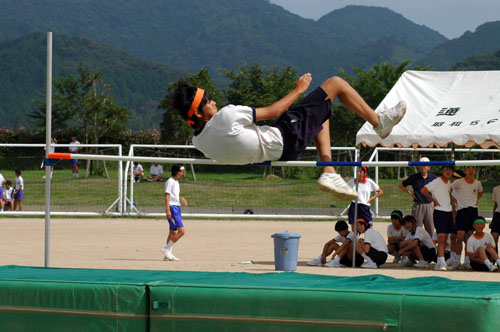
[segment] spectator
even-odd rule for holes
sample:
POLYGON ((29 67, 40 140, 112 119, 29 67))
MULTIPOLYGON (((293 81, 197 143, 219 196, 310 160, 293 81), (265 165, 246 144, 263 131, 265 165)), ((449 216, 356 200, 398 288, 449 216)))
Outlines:
POLYGON ((14 211, 14 189, 10 180, 6 180, 8 181, 5 181, 6 187, 5 191, 3 193, 2 200, 4 205, 4 209, 14 211))
POLYGON ((5 180, 2 174, 0 172, 0 211, 3 211, 4 209, 3 191, 3 185, 5 184, 5 180))
POLYGON ((16 180, 15 180, 14 201, 15 207, 14 205, 14 210, 19 209, 19 211, 23 211, 23 205, 24 185, 24 181, 21 175, 21 170, 17 169, 15 172, 16 180))
POLYGON ((148 176, 148 180, 149 182, 160 181, 163 179, 163 170, 162 166, 157 163, 159 162, 154 162, 154 165, 151 166, 150 171, 150 176, 148 176))
POLYGON ((140 182, 142 179, 144 175, 144 171, 143 166, 139 163, 135 163, 133 166, 133 172, 134 182, 140 182))
MULTIPOLYGON (((70 144, 69 151, 71 154, 77 154, 82 148, 81 146, 80 148, 80 143, 77 139, 77 135, 73 135, 71 138, 71 142, 68 144, 70 144)), ((68 161, 71 166, 72 170, 72 177, 79 177, 78 160, 79 159, 71 159, 68 161)))

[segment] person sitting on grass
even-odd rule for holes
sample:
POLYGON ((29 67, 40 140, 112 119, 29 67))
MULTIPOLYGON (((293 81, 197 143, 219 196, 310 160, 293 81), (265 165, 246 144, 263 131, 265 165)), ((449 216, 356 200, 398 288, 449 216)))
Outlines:
POLYGON ((484 232, 485 224, 485 218, 481 216, 478 216, 473 223, 473 227, 475 231, 472 236, 468 238, 466 252, 469 257, 472 269, 476 271, 490 271, 492 272, 497 271, 500 266, 500 259, 496 251, 496 247, 492 235, 484 232), (497 266, 493 265, 496 263, 497 266))
POLYGON ((365 260, 366 258, 366 262, 360 266, 363 268, 377 268, 385 263, 387 259, 388 255, 388 249, 384 239, 381 234, 373 229, 367 221, 362 218, 358 218, 356 227, 359 233, 364 233, 364 239, 359 239, 356 245, 356 250, 365 260))
POLYGON ((151 166, 150 171, 150 175, 147 180, 148 182, 161 181, 163 178, 163 167, 156 162, 153 163, 155 164, 151 166))
MULTIPOLYGON (((400 122, 406 111, 406 103, 402 100, 395 106, 376 113, 347 82, 339 77, 330 77, 295 106, 291 106, 308 88, 312 80, 311 73, 306 73, 296 80, 294 90, 270 106, 258 108, 243 106, 228 105, 218 111, 216 103, 203 89, 188 85, 184 80, 178 80, 176 89, 166 98, 173 109, 177 110, 195 132, 192 141, 195 147, 207 157, 223 163, 240 165, 279 160, 283 161, 296 160, 300 153, 314 140, 320 160, 326 162, 332 162, 329 122, 333 100, 337 97, 341 103, 370 123, 378 135, 383 138, 389 135, 393 127, 400 122), (275 126, 257 126, 256 121, 277 119, 275 126)), ((340 175, 336 173, 333 166, 323 166, 323 172, 318 181, 318 188, 344 200, 351 200, 357 198, 357 193, 349 187, 340 175)))
POLYGON ((404 227, 408 232, 404 241, 400 243, 400 248, 397 255, 404 256, 401 265, 404 266, 413 266, 419 268, 426 268, 430 262, 437 260, 435 245, 431 237, 425 229, 417 226, 417 221, 412 215, 408 215, 403 218, 402 222, 404 227), (418 258, 418 262, 413 264, 413 263, 418 258))
POLYGON ((3 191, 3 195, 2 199, 4 204, 4 209, 14 211, 14 188, 12 187, 12 183, 9 179, 5 182, 6 188, 4 192, 3 191))
POLYGON ((393 255, 394 257, 393 263, 398 263, 401 261, 401 257, 398 253, 400 247, 400 243, 405 240, 405 238, 408 232, 403 226, 402 223, 403 213, 399 210, 395 210, 391 212, 391 223, 388 225, 387 230, 388 246, 387 244, 389 254, 393 255))
MULTIPOLYGON (((342 219, 335 224, 335 231, 339 232, 336 237, 325 244, 321 255, 307 263, 308 265, 313 266, 341 267, 341 265, 352 266, 352 245, 355 241, 355 234, 349 231, 347 223, 342 219), (333 253, 331 260, 327 263, 327 257, 333 253)), ((360 254, 356 259, 356 263, 358 267, 362 265, 363 259, 360 254)))

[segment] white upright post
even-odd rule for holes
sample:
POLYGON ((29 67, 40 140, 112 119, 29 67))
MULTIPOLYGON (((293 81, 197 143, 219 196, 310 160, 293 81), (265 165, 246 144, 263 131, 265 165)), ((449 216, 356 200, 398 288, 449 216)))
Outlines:
MULTIPOLYGON (((47 61, 46 84, 46 149, 45 158, 48 158, 48 154, 50 153, 51 143, 51 119, 52 105, 51 101, 52 97, 52 32, 47 32, 47 61)), ((51 165, 45 165, 45 262, 44 266, 49 268, 50 264, 49 258, 50 256, 50 215, 51 181, 51 165)))

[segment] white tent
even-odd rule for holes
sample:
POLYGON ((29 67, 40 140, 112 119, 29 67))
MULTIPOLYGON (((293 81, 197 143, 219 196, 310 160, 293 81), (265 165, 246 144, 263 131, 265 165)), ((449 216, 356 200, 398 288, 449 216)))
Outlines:
POLYGON ((403 98, 407 103, 407 114, 386 139, 381 139, 374 131, 371 125, 367 123, 357 132, 356 145, 371 146, 381 145, 388 147, 444 147, 452 143, 456 145, 470 147, 479 145, 483 148, 495 147, 500 149, 500 71, 441 72, 419 71, 407 71, 400 78, 378 107, 391 107, 403 98))

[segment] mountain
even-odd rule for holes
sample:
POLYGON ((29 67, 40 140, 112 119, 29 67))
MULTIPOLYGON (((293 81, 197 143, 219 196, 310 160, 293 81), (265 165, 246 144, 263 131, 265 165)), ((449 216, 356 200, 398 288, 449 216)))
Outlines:
MULTIPOLYGON (((95 41, 82 38, 58 35, 53 41, 53 79, 63 76, 75 75, 80 62, 94 72, 103 71, 105 83, 113 85, 113 93, 118 104, 132 109, 135 120, 131 124, 135 129, 145 123, 158 128, 162 120, 162 115, 157 108, 160 101, 165 95, 169 83, 182 76, 187 75, 185 71, 171 69, 165 65, 146 61, 117 48, 104 45, 95 41)), ((46 34, 40 33, 34 33, 17 39, 0 43, 0 108, 0 127, 16 127, 21 124, 29 127, 31 119, 27 116, 36 108, 36 101, 44 102, 42 95, 46 90, 46 34)))
POLYGON ((497 52, 480 55, 473 56, 462 60, 455 64, 452 69, 458 71, 481 70, 500 70, 500 49, 497 52))
POLYGON ((426 57, 422 58, 419 62, 432 65, 434 70, 450 70, 452 66, 460 60, 474 55, 494 52, 500 48, 500 21, 492 22, 486 23, 480 26, 473 32, 468 31, 458 38, 447 41, 438 46, 426 57))
POLYGON ((385 8, 350 6, 334 11, 317 21, 302 18, 264 0, 156 0, 152 1, 134 0, 83 0, 79 1, 57 0, 0 0, 0 38, 14 38, 35 31, 54 31, 54 39, 60 34, 82 37, 120 48, 144 59, 162 63, 174 68, 186 68, 194 72, 207 67, 213 74, 222 68, 230 69, 243 61, 256 62, 265 66, 293 66, 301 72, 309 71, 321 79, 334 73, 334 68, 355 66, 366 67, 372 65, 373 53, 380 51, 372 45, 382 38, 391 38, 407 49, 399 54, 411 53, 419 57, 447 39, 429 28, 420 26, 385 8))

